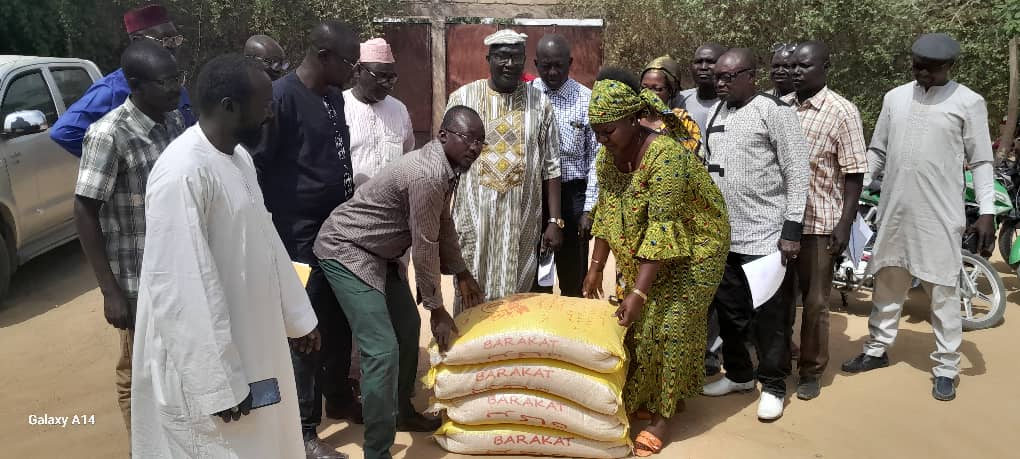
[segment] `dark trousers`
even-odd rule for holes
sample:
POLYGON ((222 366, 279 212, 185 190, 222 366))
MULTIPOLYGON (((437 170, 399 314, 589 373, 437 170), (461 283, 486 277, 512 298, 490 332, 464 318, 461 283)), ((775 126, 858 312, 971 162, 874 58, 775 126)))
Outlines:
POLYGON ((312 265, 306 287, 306 291, 318 319, 318 326, 322 339, 321 350, 308 354, 291 351, 294 369, 302 428, 306 437, 314 435, 322 417, 322 409, 323 397, 330 405, 341 407, 355 403, 354 392, 347 379, 351 363, 352 334, 350 326, 328 283, 320 266, 312 265))
POLYGON ((793 268, 789 269, 782 285, 775 295, 755 311, 753 307, 753 300, 741 265, 762 257, 729 252, 722 280, 712 303, 719 316, 720 334, 723 340, 723 362, 727 378, 738 383, 748 382, 757 377, 765 391, 783 399, 786 391, 785 379, 791 370, 789 342, 790 338, 789 316, 794 298, 793 285, 794 281, 793 268), (756 349, 759 365, 756 373, 744 337, 749 337, 756 349))
POLYGON ((390 449, 394 443, 399 415, 411 415, 415 409, 410 403, 418 362, 420 317, 408 283, 400 278, 397 263, 389 263, 386 281, 385 293, 371 288, 338 261, 322 259, 321 264, 336 296, 351 324, 358 344, 362 376, 361 384, 365 425, 364 455, 366 459, 391 459, 390 449))
POLYGON ((801 241, 801 250, 796 262, 800 292, 803 306, 800 336, 800 356, 798 364, 799 377, 820 377, 824 371, 829 359, 829 305, 828 300, 832 285, 834 259, 827 249, 830 237, 826 235, 804 235, 801 241))
POLYGON ((585 195, 587 184, 585 179, 567 181, 561 184, 561 210, 565 224, 563 231, 563 245, 556 255, 556 266, 561 295, 571 297, 581 297, 582 285, 587 271, 589 243, 578 236, 580 221, 584 211, 585 195))

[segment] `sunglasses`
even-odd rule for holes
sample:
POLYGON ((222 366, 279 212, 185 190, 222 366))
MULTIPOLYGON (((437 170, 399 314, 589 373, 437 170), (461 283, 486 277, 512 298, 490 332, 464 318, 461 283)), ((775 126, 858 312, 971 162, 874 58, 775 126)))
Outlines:
POLYGON ((797 43, 775 43, 772 48, 773 53, 779 52, 788 53, 792 53, 797 48, 797 43))
POLYGON ((382 83, 388 82, 392 84, 397 82, 398 78, 397 74, 382 75, 382 76, 370 70, 363 65, 359 67, 372 76, 377 82, 382 83))
POLYGON ((724 73, 716 73, 715 76, 717 80, 727 83, 734 81, 737 77, 746 72, 749 72, 753 69, 749 68, 745 68, 736 72, 724 73))
POLYGON ((524 63, 526 58, 525 54, 515 55, 495 55, 491 54, 487 56, 497 65, 507 65, 505 64, 519 65, 524 63))
POLYGON ((174 49, 178 48, 186 41, 183 35, 179 35, 163 38, 158 38, 147 35, 144 35, 144 37, 155 41, 160 43, 164 48, 170 49, 174 49))
POLYGON ((254 59, 260 62, 267 68, 273 71, 278 72, 284 72, 288 70, 290 66, 290 63, 286 61, 272 61, 268 59, 258 56, 251 55, 247 56, 254 59))

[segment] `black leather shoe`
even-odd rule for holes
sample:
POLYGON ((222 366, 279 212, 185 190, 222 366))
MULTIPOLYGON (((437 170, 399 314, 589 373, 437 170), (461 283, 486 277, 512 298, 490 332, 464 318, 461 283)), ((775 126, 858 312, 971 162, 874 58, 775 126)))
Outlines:
POLYGON ((875 357, 862 353, 852 359, 846 362, 841 367, 843 371, 850 373, 858 373, 886 367, 889 365, 889 360, 886 352, 879 357, 875 357))
POLYGON ((820 396, 820 380, 816 377, 801 377, 797 387, 797 397, 802 400, 810 400, 820 396))
POLYGON ((956 391, 953 379, 948 377, 935 377, 933 384, 932 394, 935 399, 941 401, 950 401, 956 398, 956 391))
POLYGON ((335 448, 323 442, 316 436, 314 438, 305 438, 305 445, 306 459, 350 459, 346 454, 335 451, 335 448))
POLYGON ((355 402, 348 404, 345 406, 339 406, 327 400, 325 404, 325 414, 327 418, 339 420, 344 420, 354 424, 364 424, 362 404, 359 402, 355 402))
POLYGON ((399 416, 397 424, 397 431, 404 432, 432 432, 438 429, 442 425, 442 421, 439 417, 426 416, 416 412, 406 416, 399 416))

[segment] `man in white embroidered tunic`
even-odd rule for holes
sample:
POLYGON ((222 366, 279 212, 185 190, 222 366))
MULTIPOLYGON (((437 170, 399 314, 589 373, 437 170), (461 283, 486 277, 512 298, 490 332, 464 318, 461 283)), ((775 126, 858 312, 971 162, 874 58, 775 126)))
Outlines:
POLYGON ((869 168, 874 177, 885 171, 878 221, 878 233, 868 270, 875 274, 874 306, 869 321, 870 337, 862 353, 842 366, 845 372, 857 373, 887 366, 889 361, 886 351, 895 341, 900 314, 913 278, 919 279, 931 297, 932 311, 931 319, 937 347, 930 357, 935 363, 932 396, 945 402, 955 397, 954 381, 959 372, 962 319, 957 289, 962 261, 960 246, 966 220, 964 210, 964 169, 968 164, 973 174, 975 190, 981 214, 975 225, 980 250, 989 256, 994 239, 993 216, 994 212, 993 159, 985 101, 982 97, 963 85, 949 79, 949 72, 960 50, 960 45, 946 34, 925 34, 912 47, 913 71, 916 81, 897 87, 886 94, 870 147, 869 168))
MULTIPOLYGON (((540 233, 544 249, 557 250, 562 242, 562 220, 560 191, 559 134, 553 109, 547 97, 538 89, 520 81, 525 61, 525 35, 505 28, 487 37, 483 43, 490 47, 488 57, 491 77, 467 84, 451 94, 448 106, 465 105, 477 111, 485 124, 487 144, 474 165, 460 180, 453 207, 453 215, 464 259, 483 290, 486 301, 530 290, 536 282, 540 233), (546 197, 549 220, 542 222, 542 195, 546 197)), ((459 312, 461 307, 457 300, 454 311, 459 312)))

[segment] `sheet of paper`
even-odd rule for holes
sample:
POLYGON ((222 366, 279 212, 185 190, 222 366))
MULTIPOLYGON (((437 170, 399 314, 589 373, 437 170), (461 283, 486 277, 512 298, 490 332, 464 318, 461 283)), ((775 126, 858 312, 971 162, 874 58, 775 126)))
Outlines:
POLYGON ((776 294, 786 275, 786 267, 782 265, 781 253, 777 251, 772 254, 747 263, 742 266, 752 295, 753 307, 756 309, 776 294))
POLYGON ((295 270, 297 272, 298 276, 301 281, 303 286, 307 285, 308 278, 310 274, 310 266, 306 264, 298 262, 292 262, 295 270))
POLYGON ((540 256, 538 270, 538 285, 544 287, 553 287, 555 276, 555 260, 553 252, 549 251, 548 255, 540 256))
POLYGON ((873 236, 873 231, 860 214, 858 214, 856 219, 852 225, 850 235, 850 240, 848 241, 847 254, 855 268, 859 267, 861 262, 862 256, 866 246, 873 236))

